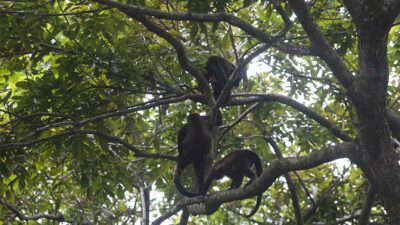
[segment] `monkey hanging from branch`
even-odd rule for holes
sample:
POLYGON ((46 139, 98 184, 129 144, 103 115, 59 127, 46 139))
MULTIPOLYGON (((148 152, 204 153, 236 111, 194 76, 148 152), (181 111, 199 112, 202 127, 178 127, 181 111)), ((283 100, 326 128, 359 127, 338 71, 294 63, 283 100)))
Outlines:
MULTIPOLYGON (((262 173, 263 170, 261 161, 259 157, 255 152, 247 150, 237 150, 230 153, 222 159, 215 163, 206 181, 202 190, 202 194, 206 194, 213 180, 218 180, 226 176, 231 179, 231 184, 229 189, 236 189, 240 187, 242 183, 245 176, 251 179, 249 181, 245 186, 246 187, 254 181, 256 177, 259 177, 262 173), (251 169, 254 164, 256 175, 251 169)), ((261 202, 262 194, 259 194, 257 197, 256 204, 253 210, 245 217, 250 217, 255 214, 259 207, 261 202)))
MULTIPOLYGON (((177 189, 180 192, 184 195, 190 197, 200 195, 204 187, 204 181, 208 175, 208 174, 211 169, 215 154, 214 149, 214 142, 211 130, 210 116, 201 116, 197 113, 192 113, 187 118, 187 122, 180 130, 178 134, 178 151, 179 153, 177 166, 174 175, 174 182, 177 189), (189 192, 181 185, 181 172, 192 163, 197 182, 198 193, 189 192)), ((218 111, 216 124, 222 124, 222 115, 218 111)))

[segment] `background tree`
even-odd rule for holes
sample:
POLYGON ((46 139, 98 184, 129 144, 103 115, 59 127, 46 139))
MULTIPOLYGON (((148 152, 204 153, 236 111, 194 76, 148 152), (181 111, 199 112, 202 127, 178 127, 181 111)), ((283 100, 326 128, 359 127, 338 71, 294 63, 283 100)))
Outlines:
MULTIPOLYGON (((398 17, 400 10, 399 0, 324 0, 320 1, 286 0, 234 1, 230 0, 172 1, 122 1, 102 0, 56 1, 39 0, 35 1, 0 1, 0 50, 0 122, 0 224, 18 224, 26 219, 34 223, 53 224, 59 222, 78 224, 157 224, 164 221, 186 224, 297 224, 336 224, 347 223, 400 224, 400 170, 398 149, 400 137, 399 55, 400 51, 398 17), (227 188, 227 183, 217 184, 206 198, 183 198, 173 189, 172 174, 176 161, 176 136, 188 112, 216 112, 221 106, 225 123, 216 134, 218 142, 218 158, 237 148, 252 149, 260 155, 264 163, 264 174, 247 188, 220 192, 227 188), (205 62, 210 55, 221 55, 243 68, 247 66, 254 74, 247 78, 226 105, 214 101, 209 87, 202 75, 205 62), (240 216, 251 211, 258 193, 263 193, 263 199, 259 212, 249 219, 240 216), (203 95, 195 89, 198 84, 205 90, 203 95), (343 159, 336 163, 329 163, 337 159, 343 159)), ((230 81, 222 94, 226 96, 233 85, 230 81)), ((186 184, 191 173, 186 173, 186 184)))

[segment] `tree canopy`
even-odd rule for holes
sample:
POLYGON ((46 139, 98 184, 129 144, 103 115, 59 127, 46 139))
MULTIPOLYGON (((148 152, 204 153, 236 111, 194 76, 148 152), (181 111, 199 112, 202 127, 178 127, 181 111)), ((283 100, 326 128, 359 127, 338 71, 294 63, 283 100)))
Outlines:
MULTIPOLYGON (((257 0, 191 0, 187 1, 135 0, 49 0, 23 1, 0 1, 0 191, 0 224, 58 224, 250 224, 400 224, 400 74, 400 17, 400 0, 257 0), (172 180, 177 161, 177 134, 191 111, 214 117, 220 108, 223 116, 223 125, 213 130, 218 159, 237 149, 253 150, 261 157, 264 173, 248 187, 230 190, 228 180, 216 181, 206 196, 187 198, 177 192, 172 180), (204 76, 206 60, 213 55, 222 56, 239 67, 236 71, 247 70, 247 75, 236 89, 231 78, 222 94, 230 100, 213 99, 211 87, 204 76), (260 210, 250 218, 243 217, 254 207, 256 195, 263 195, 260 210)), ((183 182, 189 189, 194 181, 192 171, 184 171, 183 182)))

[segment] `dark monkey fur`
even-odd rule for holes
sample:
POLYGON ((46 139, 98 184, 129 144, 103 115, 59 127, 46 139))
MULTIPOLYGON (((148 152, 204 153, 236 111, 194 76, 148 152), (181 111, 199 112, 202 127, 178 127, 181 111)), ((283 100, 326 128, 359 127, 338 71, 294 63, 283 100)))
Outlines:
MULTIPOLYGON (((204 75, 207 80, 211 83, 213 90, 213 95, 215 100, 218 99, 229 78, 237 67, 224 58, 219 56, 210 56, 206 63, 206 72, 204 75)), ((233 82, 233 87, 238 87, 240 82, 243 77, 243 72, 237 71, 237 73, 241 73, 237 77, 233 82)), ((230 97, 230 92, 229 94, 226 100, 230 97)))
POLYGON ((210 171, 215 155, 213 148, 213 138, 210 129, 210 122, 207 116, 203 117, 196 113, 192 113, 187 118, 187 122, 180 130, 178 134, 178 151, 179 153, 177 166, 174 175, 174 182, 177 189, 180 192, 184 195, 190 197, 200 195, 200 193, 195 193, 187 191, 181 184, 180 177, 182 172, 189 164, 193 164, 194 171, 196 176, 198 190, 203 190, 204 185, 204 181, 210 171))
MULTIPOLYGON (((255 152, 246 150, 237 150, 230 153, 225 157, 219 161, 215 163, 206 182, 202 191, 202 194, 206 194, 211 184, 214 179, 218 180, 226 176, 231 179, 231 185, 229 189, 234 189, 239 188, 243 181, 244 176, 250 178, 250 181, 244 186, 246 187, 254 181, 256 177, 259 177, 262 173, 262 165, 261 161, 259 157, 255 152), (255 166, 256 174, 251 170, 253 165, 255 166)), ((262 194, 259 194, 257 197, 256 205, 249 215, 245 216, 249 217, 255 214, 259 207, 261 202, 262 194)))

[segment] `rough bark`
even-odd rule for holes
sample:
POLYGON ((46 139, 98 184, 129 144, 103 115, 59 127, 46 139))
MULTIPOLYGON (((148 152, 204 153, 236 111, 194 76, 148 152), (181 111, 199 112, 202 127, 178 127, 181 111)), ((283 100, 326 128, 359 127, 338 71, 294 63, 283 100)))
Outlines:
POLYGON ((396 16, 399 12, 399 3, 394 1, 357 1, 349 0, 345 2, 357 26, 358 40, 359 66, 358 72, 351 90, 352 99, 358 113, 360 133, 359 138, 361 165, 363 171, 376 189, 381 198, 390 218, 392 224, 400 224, 400 180, 400 167, 398 163, 399 158, 392 146, 390 132, 387 115, 387 89, 389 74, 387 55, 388 34, 391 26, 396 16))

